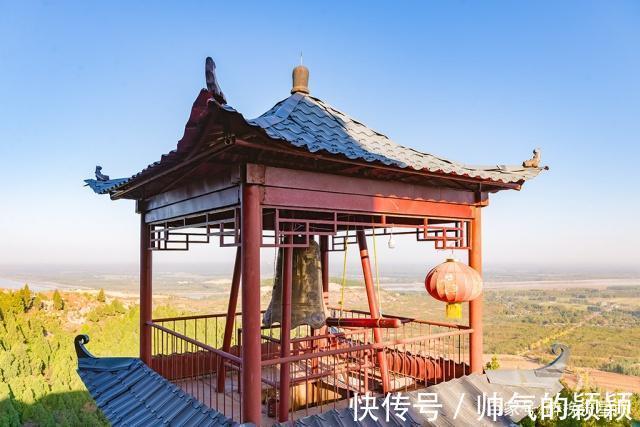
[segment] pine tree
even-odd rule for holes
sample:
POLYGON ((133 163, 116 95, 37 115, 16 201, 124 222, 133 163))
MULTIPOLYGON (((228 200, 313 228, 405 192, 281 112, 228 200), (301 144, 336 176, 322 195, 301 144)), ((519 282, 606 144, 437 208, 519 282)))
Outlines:
POLYGON ((64 308, 64 302, 58 290, 55 290, 54 294, 53 295, 53 304, 55 309, 58 310, 63 310, 64 308))
POLYGON ((106 301, 105 294, 103 289, 100 289, 98 294, 97 297, 97 301, 100 302, 104 303, 106 301))
POLYGON ((36 294, 34 298, 33 299, 32 307, 36 309, 36 310, 40 310, 42 307, 43 301, 42 303, 42 298, 40 294, 36 294))
POLYGON ((30 290, 28 286, 28 284, 25 284, 24 288, 19 291, 21 297, 23 301, 25 309, 25 311, 28 311, 32 306, 32 295, 30 290))
POLYGON ((11 312, 15 314, 24 313, 26 308, 21 290, 16 292, 12 292, 11 295, 10 307, 11 312))

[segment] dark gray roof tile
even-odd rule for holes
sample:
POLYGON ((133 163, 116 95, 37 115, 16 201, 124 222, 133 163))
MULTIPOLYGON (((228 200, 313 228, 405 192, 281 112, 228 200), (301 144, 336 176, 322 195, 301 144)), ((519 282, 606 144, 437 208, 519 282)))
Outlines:
POLYGON ((286 141, 298 147, 303 147, 313 152, 324 150, 334 154, 342 154, 352 159, 360 159, 370 162, 380 162, 386 165, 445 173, 504 182, 509 183, 525 181, 539 174, 542 168, 526 168, 519 166, 506 167, 496 166, 471 166, 455 162, 397 144, 380 132, 375 131, 319 99, 311 96, 296 93, 256 119, 247 122, 261 128, 272 138, 286 141))
POLYGON ((381 405, 383 399, 378 399, 378 408, 371 412, 378 417, 378 421, 374 421, 371 417, 367 417, 361 421, 354 421, 353 412, 350 408, 329 411, 324 413, 306 417, 296 421, 295 426, 326 426, 343 425, 363 427, 374 426, 393 426, 397 425, 406 426, 422 425, 433 426, 456 426, 465 425, 488 426, 510 426, 521 419, 523 415, 513 414, 509 416, 501 416, 495 420, 485 417, 479 420, 477 409, 477 398, 484 393, 487 397, 491 397, 494 392, 507 401, 516 392, 521 396, 534 396, 534 407, 539 406, 541 397, 547 392, 554 394, 560 384, 557 377, 544 385, 549 388, 543 388, 515 385, 491 384, 485 374, 472 374, 461 378, 403 394, 409 397, 412 406, 405 416, 407 421, 403 421, 396 416, 392 417, 389 422, 385 421, 386 411, 381 405), (437 393, 439 402, 442 406, 435 421, 429 421, 425 414, 421 414, 414 404, 418 402, 419 393, 437 393), (458 414, 454 417, 463 392, 464 396, 458 414))
POLYGON ((206 407, 152 370, 137 358, 93 358, 85 357, 78 360, 78 373, 98 406, 110 422, 115 426, 144 426, 169 424, 174 425, 197 426, 231 426, 237 424, 214 410, 206 407))

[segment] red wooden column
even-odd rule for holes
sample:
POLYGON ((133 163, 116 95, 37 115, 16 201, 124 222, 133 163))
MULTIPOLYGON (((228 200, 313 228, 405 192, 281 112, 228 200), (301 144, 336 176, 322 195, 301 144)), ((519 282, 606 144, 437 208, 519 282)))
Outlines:
POLYGON ((260 274, 260 249, 262 232, 261 227, 260 190, 258 186, 243 183, 242 191, 241 234, 242 268, 242 344, 242 378, 241 382, 242 390, 242 423, 253 423, 259 427, 261 420, 261 363, 260 274))
POLYGON ((140 359, 149 366, 151 366, 152 356, 152 351, 151 328, 147 323, 152 321, 152 252, 149 248, 150 242, 150 230, 149 225, 145 223, 144 212, 139 215, 141 219, 140 226, 140 327, 140 359))
MULTIPOLYGON (((469 325, 473 330, 470 336, 470 368, 472 373, 483 373, 483 326, 482 322, 483 308, 483 293, 479 297, 469 302, 469 325)), ((481 225, 481 207, 474 207, 474 217, 470 223, 471 230, 470 233, 471 246, 468 258, 469 266, 473 268, 482 275, 482 248, 481 225)))
MULTIPOLYGON (((371 268, 366 239, 365 230, 357 230, 357 239, 359 247, 362 266, 370 313, 372 318, 380 318, 380 314, 378 309, 378 305, 372 277, 371 268)), ((383 393, 389 393, 389 379, 387 361, 384 351, 379 348, 377 355, 381 378, 383 386, 383 393)), ((373 328, 374 340, 377 343, 382 342, 380 328, 373 328)))
MULTIPOLYGON (((237 304, 241 274, 241 247, 237 247, 236 254, 229 300, 222 347, 222 351, 229 352, 234 329, 237 304)), ((224 360, 220 359, 218 364, 217 375, 217 392, 224 392, 225 382, 225 371, 224 360)))
MULTIPOLYGON (((293 248, 284 247, 283 266, 282 307, 281 317, 280 340, 280 355, 283 359, 289 356, 291 343, 290 339, 291 333, 291 307, 292 283, 293 248)), ((281 364, 280 371, 278 421, 283 422, 288 421, 290 404, 290 366, 289 361, 281 364)), ((286 243, 292 243, 292 236, 287 236, 286 243)))

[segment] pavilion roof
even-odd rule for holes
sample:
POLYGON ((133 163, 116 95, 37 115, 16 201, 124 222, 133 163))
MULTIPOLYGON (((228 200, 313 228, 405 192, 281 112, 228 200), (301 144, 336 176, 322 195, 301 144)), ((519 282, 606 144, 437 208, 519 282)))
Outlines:
POLYGON ((197 141, 197 136, 209 118, 226 116, 227 123, 242 129, 242 134, 257 133, 263 136, 262 143, 286 143, 310 153, 322 154, 326 157, 368 162, 373 166, 378 165, 395 169, 434 173, 445 178, 462 177, 487 183, 520 185, 538 175, 545 167, 533 167, 497 165, 479 166, 468 165, 416 150, 396 143, 388 137, 333 107, 321 99, 298 92, 279 102, 265 113, 255 119, 247 120, 230 105, 219 103, 208 90, 202 90, 194 105, 182 139, 178 143, 177 148, 140 172, 128 178, 121 178, 108 181, 84 180, 98 194, 113 194, 125 189, 139 180, 148 178, 184 160, 197 141))
POLYGON ((493 165, 489 166, 473 166, 463 164, 397 144, 385 135, 372 129, 316 97, 295 93, 277 104, 261 116, 247 123, 264 129, 271 138, 282 140, 313 153, 323 151, 336 155, 343 155, 350 159, 358 159, 373 163, 379 163, 404 169, 409 168, 418 171, 422 170, 509 183, 522 182, 536 177, 544 168, 527 168, 520 166, 493 165))

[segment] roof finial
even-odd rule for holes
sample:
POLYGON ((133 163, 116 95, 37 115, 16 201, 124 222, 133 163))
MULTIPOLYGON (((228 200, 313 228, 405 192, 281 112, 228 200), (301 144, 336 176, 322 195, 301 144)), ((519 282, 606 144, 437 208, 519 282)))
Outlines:
POLYGON ((538 168, 540 167, 541 155, 541 150, 540 148, 536 148, 533 150, 533 154, 532 158, 523 162, 522 166, 526 168, 538 168))
POLYGON ((102 173, 102 167, 103 166, 97 165, 95 169, 95 177, 97 181, 109 181, 110 179, 110 177, 109 176, 102 173))
POLYGON ((226 104, 226 99, 223 93, 218 84, 215 73, 216 66, 215 63, 211 57, 207 57, 205 61, 205 73, 206 83, 208 91, 212 93, 214 99, 222 104, 226 104))
POLYGON ((301 51, 300 56, 300 65, 295 67, 292 72, 293 86, 291 90, 292 94, 296 93, 309 94, 308 82, 309 80, 309 70, 302 63, 303 59, 301 51))

